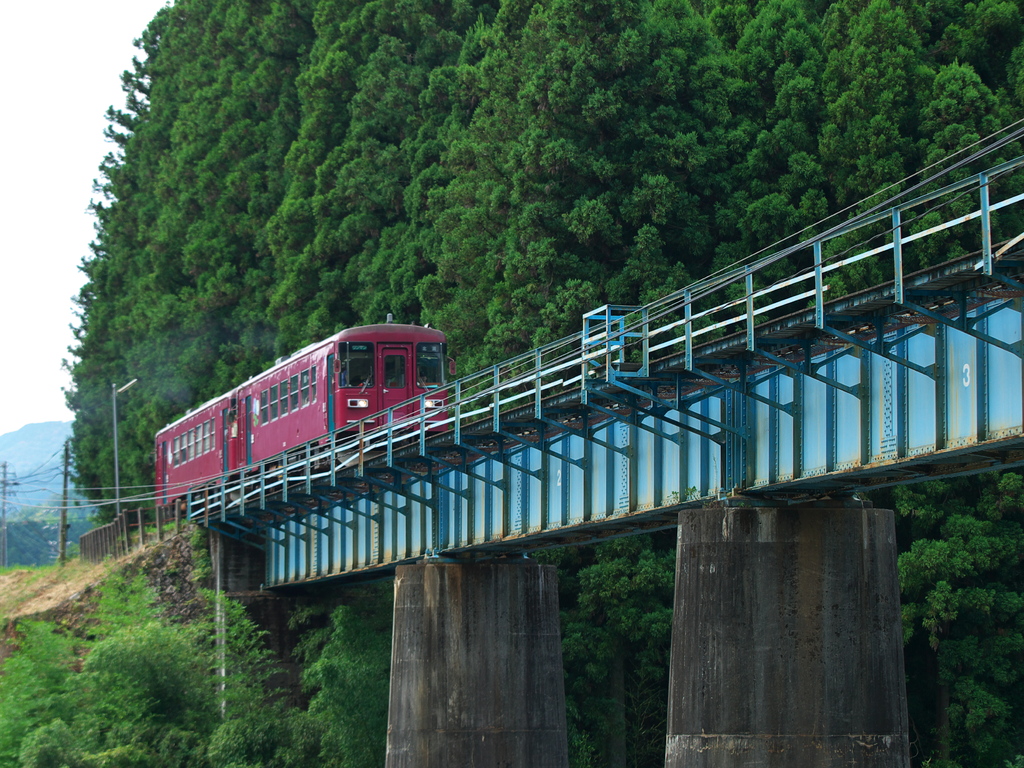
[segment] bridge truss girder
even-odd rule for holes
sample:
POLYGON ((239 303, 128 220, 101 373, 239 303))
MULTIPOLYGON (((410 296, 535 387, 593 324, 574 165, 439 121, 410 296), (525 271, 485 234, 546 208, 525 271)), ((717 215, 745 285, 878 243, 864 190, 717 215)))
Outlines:
MULTIPOLYGON (((813 268, 767 288, 757 286, 755 265, 732 275, 733 298, 711 302, 707 285, 696 285, 648 307, 608 306, 585 315, 583 332, 451 384, 445 410, 400 421, 390 411, 382 428, 328 436, 210 488, 189 492, 190 517, 266 550, 269 586, 339 577, 376 577, 423 556, 474 557, 591 541, 674 525, 677 510, 737 494, 778 504, 1024 463, 1024 331, 1024 262, 1019 260, 1023 235, 993 246, 991 214, 1024 198, 988 201, 994 171, 977 178, 983 203, 977 212, 914 233, 905 213, 943 192, 902 203, 866 222, 890 224, 887 243, 855 256, 827 257, 828 240, 851 230, 839 228, 809 243, 813 268), (981 223, 981 251, 911 275, 903 271, 907 244, 966 222, 981 223), (877 253, 891 260, 892 281, 826 303, 827 276, 877 253), (780 309, 810 304, 785 316, 780 309)), ((949 188, 957 194, 971 186, 964 181, 949 188)))

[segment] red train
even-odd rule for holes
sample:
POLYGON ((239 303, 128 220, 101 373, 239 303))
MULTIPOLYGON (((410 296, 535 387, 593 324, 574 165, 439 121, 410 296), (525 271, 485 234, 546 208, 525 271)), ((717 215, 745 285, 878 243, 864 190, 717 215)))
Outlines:
MULTIPOLYGON (((275 365, 225 394, 207 401, 156 434, 156 491, 159 502, 166 503, 191 486, 265 460, 281 452, 337 430, 344 430, 367 416, 444 385, 453 363, 447 357, 446 336, 438 330, 418 326, 389 323, 350 328, 277 361, 275 365)), ((427 398, 427 408, 444 405, 440 394, 436 402, 427 398)))

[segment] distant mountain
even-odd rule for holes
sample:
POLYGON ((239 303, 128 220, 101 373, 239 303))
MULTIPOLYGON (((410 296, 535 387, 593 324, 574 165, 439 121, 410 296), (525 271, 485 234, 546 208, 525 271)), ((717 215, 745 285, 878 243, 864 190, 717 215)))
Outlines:
MULTIPOLYGON (((8 464, 7 512, 8 534, 8 562, 13 565, 40 565, 53 561, 56 556, 59 509, 62 502, 63 446, 71 431, 71 422, 46 422, 27 425, 14 432, 0 435, 0 461, 8 464)), ((79 508, 69 510, 69 543, 75 543, 80 535, 93 526, 87 519, 95 510, 71 487, 72 503, 84 504, 79 508)))
POLYGON ((49 467, 60 467, 62 463, 62 451, 65 440, 70 436, 72 422, 53 422, 29 424, 15 431, 0 436, 0 462, 8 462, 8 471, 24 476, 49 467))

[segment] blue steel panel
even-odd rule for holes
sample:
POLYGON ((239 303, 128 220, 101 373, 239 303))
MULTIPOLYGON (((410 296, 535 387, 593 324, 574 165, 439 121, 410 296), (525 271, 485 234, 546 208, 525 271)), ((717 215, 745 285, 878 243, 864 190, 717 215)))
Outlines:
MULTIPOLYGON (((466 478, 469 487, 472 501, 471 505, 472 513, 472 535, 469 541, 475 545, 488 539, 487 530, 489 526, 488 518, 490 506, 492 502, 490 498, 491 488, 482 481, 466 478)), ((489 477, 491 470, 491 462, 485 462, 476 467, 476 474, 480 476, 489 477)))
POLYGON ((457 528, 460 532, 458 544, 463 545, 470 543, 472 539, 473 514, 470 513, 473 508, 472 489, 468 478, 461 473, 446 473, 442 473, 442 478, 450 482, 454 482, 458 490, 469 494, 469 499, 462 495, 458 496, 453 514, 457 522, 457 528), (450 479, 454 474, 454 480, 450 479))
POLYGON ((894 458, 897 450, 896 427, 898 408, 896 388, 898 381, 895 368, 895 363, 873 354, 868 353, 863 356, 867 367, 871 390, 875 395, 869 399, 869 420, 865 427, 865 435, 868 440, 869 461, 876 462, 894 458))
MULTIPOLYGON (((525 487, 528 483, 530 477, 523 472, 512 468, 508 473, 508 477, 510 486, 509 491, 510 511, 509 520, 511 532, 520 532, 523 527, 523 520, 525 512, 524 507, 528 500, 529 494, 525 487)), ((524 453, 520 451, 508 458, 513 467, 523 466, 524 453)))
MULTIPOLYGON (((613 456, 614 464, 614 476, 615 484, 614 489, 615 499, 613 511, 617 513, 629 511, 631 490, 630 485, 630 459, 628 454, 616 452, 613 456)), ((622 422, 616 422, 614 427, 615 445, 620 448, 625 449, 630 448, 630 429, 628 425, 622 422)))
POLYGON ((367 503, 368 513, 371 517, 367 520, 361 521, 362 535, 361 549, 362 553, 360 564, 365 566, 378 563, 380 527, 379 523, 381 512, 379 503, 374 500, 367 503))
MULTIPOLYGON (((987 372, 986 379, 989 389, 986 406, 989 439, 997 439, 1022 433, 1022 359, 1005 350, 989 346, 987 352, 987 372)), ((1021 341, 1021 315, 1010 306, 1006 306, 982 321, 982 329, 989 335, 1011 343, 1021 341)))
MULTIPOLYGON (((774 481, 782 482, 792 479, 794 474, 794 416, 776 409, 775 413, 778 425, 777 468, 778 475, 774 481)), ((786 374, 774 377, 778 384, 777 397, 781 404, 792 404, 794 400, 794 378, 786 374)))
MULTIPOLYGON (((603 517, 605 511, 613 509, 610 501, 611 495, 611 484, 614 478, 614 474, 612 464, 614 453, 603 446, 595 444, 592 449, 591 458, 592 469, 590 473, 591 481, 585 492, 591 496, 590 505, 591 509, 595 511, 594 517, 603 517)), ((593 430, 593 437, 607 443, 613 439, 613 430, 607 425, 593 430)))
MULTIPOLYGON (((833 471, 847 469, 858 466, 862 463, 861 450, 862 433, 861 428, 861 413, 859 400, 849 393, 833 389, 835 397, 834 405, 835 411, 831 416, 834 426, 834 462, 833 471)), ((838 358, 828 366, 830 376, 843 384, 854 385, 860 383, 861 363, 857 357, 848 354, 838 358)))
MULTIPOLYGON (((637 453, 637 457, 646 457, 646 461, 637 460, 635 475, 636 482, 635 493, 635 508, 639 510, 652 509, 656 504, 656 477, 659 473, 660 465, 660 451, 658 447, 663 439, 644 429, 638 429, 635 434, 637 453)), ((646 416, 641 419, 641 424, 658 427, 653 417, 646 416)))
MULTIPOLYGON (((684 438, 686 447, 687 467, 687 488, 694 488, 696 497, 717 497, 722 491, 723 450, 721 445, 710 441, 690 431, 686 431, 684 438)), ((690 406, 687 410, 718 421, 724 419, 724 405, 721 397, 711 396, 702 398, 690 406)), ((695 417, 687 417, 684 423, 693 428, 699 428, 716 435, 722 433, 718 427, 711 426, 695 417)))
MULTIPOLYGON (((756 487, 770 483, 772 479, 772 463, 776 454, 770 440, 773 431, 772 418, 774 409, 762 402, 751 401, 749 406, 750 412, 749 426, 753 431, 750 453, 752 473, 748 480, 751 487, 756 487)), ((765 397, 770 397, 772 393, 772 382, 768 379, 752 387, 754 392, 765 397)))
POLYGON ((329 523, 326 517, 317 515, 311 516, 311 521, 316 527, 316 531, 314 535, 314 545, 315 557, 314 576, 321 576, 326 575, 329 571, 328 528, 329 523))
POLYGON ((803 439, 802 456, 803 476, 823 474, 828 470, 827 465, 828 455, 826 441, 829 430, 827 421, 830 415, 826 406, 828 399, 828 385, 816 380, 802 377, 801 385, 803 392, 803 439))
POLYGON ((302 579, 307 571, 308 566, 306 553, 305 538, 302 534, 306 532, 301 522, 288 522, 288 530, 293 536, 293 540, 297 546, 292 547, 293 554, 292 567, 290 570, 290 577, 293 581, 302 579))
MULTIPOLYGON (((915 456, 934 451, 936 438, 935 420, 936 406, 936 388, 934 380, 923 374, 916 371, 908 371, 906 378, 906 391, 901 393, 901 398, 905 400, 908 417, 906 443, 908 456, 915 456)), ((918 333, 900 345, 898 352, 922 366, 932 366, 935 361, 935 335, 930 333, 918 333)))
POLYGON ((378 498, 376 510, 380 517, 376 527, 374 538, 374 562, 385 562, 393 560, 394 556, 393 542, 401 525, 402 510, 404 499, 398 498, 393 492, 385 491, 378 498))
POLYGON ((529 479, 528 488, 529 492, 528 499, 528 508, 527 525, 529 532, 542 530, 542 514, 544 506, 542 501, 543 491, 541 480, 546 459, 545 455, 539 449, 524 449, 527 465, 532 470, 539 473, 539 477, 525 475, 529 479))
POLYGON ((685 500, 687 493, 684 477, 685 468, 681 466, 679 428, 674 425, 665 423, 662 427, 666 433, 673 435, 675 439, 662 441, 662 449, 657 459, 661 465, 659 471, 661 479, 658 501, 659 506, 685 500))
POLYGON ((946 329, 946 368, 948 377, 946 414, 947 422, 947 447, 953 448, 971 444, 977 441, 978 416, 977 409, 977 342, 975 338, 955 329, 946 329))

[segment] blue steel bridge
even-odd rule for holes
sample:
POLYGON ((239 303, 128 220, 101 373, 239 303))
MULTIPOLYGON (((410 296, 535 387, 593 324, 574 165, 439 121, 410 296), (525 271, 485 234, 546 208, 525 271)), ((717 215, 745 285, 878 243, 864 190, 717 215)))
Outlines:
POLYGON ((447 406, 402 418, 402 405, 211 485, 190 489, 186 501, 190 519, 265 551, 267 586, 386 576, 398 565, 426 558, 491 556, 676 526, 678 511, 736 496, 777 506, 874 488, 1024 464, 1022 385, 1024 266, 1024 158, 1019 158, 931 192, 904 195, 804 242, 695 283, 644 306, 603 306, 584 315, 580 332, 459 379, 443 388, 447 406), (944 262, 913 272, 906 264, 944 262), (784 263, 792 274, 775 279, 784 263))

